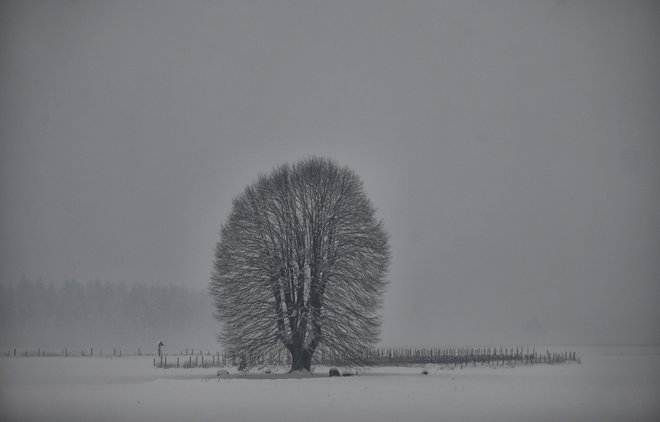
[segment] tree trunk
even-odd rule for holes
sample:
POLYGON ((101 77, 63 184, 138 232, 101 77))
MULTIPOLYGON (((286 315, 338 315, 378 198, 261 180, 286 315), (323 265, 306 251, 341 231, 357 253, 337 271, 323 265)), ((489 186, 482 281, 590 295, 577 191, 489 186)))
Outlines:
POLYGON ((312 355, 309 351, 301 346, 297 347, 293 346, 295 347, 289 350, 291 355, 292 361, 290 372, 296 371, 304 369, 309 371, 311 367, 312 355))

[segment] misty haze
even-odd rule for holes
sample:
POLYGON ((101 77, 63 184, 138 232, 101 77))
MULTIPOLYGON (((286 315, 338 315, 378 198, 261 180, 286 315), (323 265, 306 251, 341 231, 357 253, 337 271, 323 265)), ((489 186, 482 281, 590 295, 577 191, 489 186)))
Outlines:
POLYGON ((656 420, 660 418, 660 188, 660 7, 653 1, 345 1, 147 1, 9 1, 0 3, 0 420, 534 420, 656 420))

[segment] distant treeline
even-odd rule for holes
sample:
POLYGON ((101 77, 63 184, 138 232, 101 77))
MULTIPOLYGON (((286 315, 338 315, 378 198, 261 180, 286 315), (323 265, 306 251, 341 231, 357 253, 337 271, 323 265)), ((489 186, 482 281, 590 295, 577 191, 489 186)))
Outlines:
POLYGON ((85 345, 103 344, 107 347, 114 343, 118 346, 130 343, 151 343, 154 337, 195 339, 197 332, 204 341, 214 342, 212 330, 215 326, 210 296, 205 290, 196 290, 173 286, 149 286, 141 284, 114 283, 95 281, 84 283, 69 281, 62 283, 46 283, 24 279, 15 284, 0 286, 0 314, 3 342, 22 345, 36 344, 46 347, 42 339, 47 338, 49 343, 71 341, 85 345))
POLYGON ((43 320, 70 321, 90 318, 127 323, 131 325, 152 325, 177 323, 199 319, 206 319, 210 316, 209 297, 207 291, 191 290, 181 287, 148 286, 140 284, 112 283, 93 281, 84 284, 76 281, 67 281, 60 285, 22 279, 18 284, 0 287, 0 316, 3 320, 26 321, 43 320))

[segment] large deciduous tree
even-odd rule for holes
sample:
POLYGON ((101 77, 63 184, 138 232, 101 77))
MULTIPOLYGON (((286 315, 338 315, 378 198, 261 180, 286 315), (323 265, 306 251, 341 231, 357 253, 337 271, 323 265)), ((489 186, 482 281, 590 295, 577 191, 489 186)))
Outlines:
POLYGON ((322 351, 327 355, 346 360, 356 360, 379 339, 380 321, 377 311, 381 307, 390 257, 388 239, 382 223, 375 216, 375 208, 365 194, 361 180, 353 171, 329 159, 314 157, 289 165, 281 165, 267 175, 262 175, 234 199, 232 211, 221 229, 209 291, 214 297, 217 319, 224 324, 219 339, 230 353, 244 356, 249 364, 287 350, 291 357, 291 370, 309 369, 315 352, 322 351))

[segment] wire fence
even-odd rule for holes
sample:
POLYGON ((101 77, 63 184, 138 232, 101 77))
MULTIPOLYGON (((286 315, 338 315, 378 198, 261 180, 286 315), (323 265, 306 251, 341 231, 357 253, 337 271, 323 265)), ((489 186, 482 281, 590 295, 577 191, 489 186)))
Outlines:
MULTIPOLYGON (((543 351, 537 351, 535 347, 451 347, 447 348, 373 348, 357 356, 346 357, 339 355, 319 352, 314 355, 313 364, 335 366, 348 362, 365 366, 395 366, 433 364, 453 365, 462 367, 471 366, 492 366, 522 364, 556 364, 572 362, 581 363, 581 358, 574 351, 552 352, 547 349, 543 351)), ((4 357, 79 357, 102 358, 137 357, 153 357, 153 367, 164 368, 200 368, 233 366, 246 367, 260 367, 290 365, 291 359, 288 353, 282 352, 256 358, 238 354, 230 354, 226 352, 189 348, 173 351, 144 350, 140 348, 128 351, 116 348, 104 350, 91 347, 86 349, 75 349, 65 348, 60 350, 44 349, 30 349, 8 348, 3 351, 4 357)))

